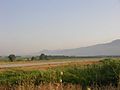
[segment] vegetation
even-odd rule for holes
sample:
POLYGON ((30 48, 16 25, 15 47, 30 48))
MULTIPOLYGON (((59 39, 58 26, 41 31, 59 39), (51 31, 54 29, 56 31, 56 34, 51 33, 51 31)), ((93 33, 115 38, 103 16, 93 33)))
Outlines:
POLYGON ((100 87, 105 86, 112 84, 112 85, 117 87, 120 79, 120 61, 111 60, 107 59, 109 60, 103 60, 101 63, 101 64, 88 65, 83 68, 82 66, 82 68, 77 66, 75 66, 71 68, 71 67, 66 70, 67 71, 64 71, 68 73, 65 73, 64 78, 64 80, 63 78, 64 82, 76 84, 80 84, 84 87, 91 86, 96 86, 96 85, 100 87))
POLYGON ((16 58, 17 57, 13 54, 10 54, 8 57, 11 62, 13 62, 16 58))
POLYGON ((35 57, 33 56, 32 55, 31 60, 35 60, 35 57))
MULTIPOLYGON (((45 55, 44 53, 38 56, 15 56, 15 60, 11 60, 8 56, 2 56, 0 57, 0 61, 7 61, 7 63, 9 58, 9 61, 13 61, 11 62, 16 61, 28 61, 32 60, 36 61, 43 60, 51 60, 62 59, 60 60, 65 59, 67 59, 65 60, 70 59, 94 59, 98 58, 96 59, 100 58, 98 59, 105 58, 120 58, 120 56, 80 56, 82 57, 76 56, 68 56, 60 55, 62 56, 50 55, 45 55), (32 58, 33 57, 35 58, 32 58)), ((13 55, 14 55, 14 54, 13 53, 13 55)), ((10 56, 10 55, 9 54, 9 56, 10 56)))
POLYGON ((82 66, 76 65, 72 66, 60 67, 52 69, 51 69, 44 71, 18 71, 14 70, 3 72, 0 73, 0 86, 3 87, 3 86, 6 87, 14 88, 15 87, 22 86, 20 85, 27 87, 25 86, 31 85, 35 87, 40 85, 43 84, 54 83, 73 84, 78 85, 78 84, 82 85, 83 89, 83 90, 87 88, 88 86, 91 87, 99 87, 111 85, 115 87, 117 87, 119 86, 120 78, 120 61, 118 60, 114 60, 106 59, 101 61, 99 62, 101 63, 97 64, 82 66))
POLYGON ((39 60, 47 60, 47 55, 43 54, 42 53, 39 57, 39 60))

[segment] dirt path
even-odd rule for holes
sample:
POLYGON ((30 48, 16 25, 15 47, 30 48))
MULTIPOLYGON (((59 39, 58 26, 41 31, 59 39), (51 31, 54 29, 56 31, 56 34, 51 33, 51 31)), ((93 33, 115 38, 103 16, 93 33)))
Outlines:
POLYGON ((52 61, 54 62, 39 62, 29 63, 31 62, 23 63, 18 63, 8 64, 4 64, 0 65, 0 69, 9 68, 13 68, 17 67, 15 68, 22 67, 34 67, 32 66, 37 67, 51 66, 57 66, 67 64, 74 64, 72 63, 76 64, 74 63, 83 65, 88 64, 92 64, 98 62, 96 61, 62 61, 60 62, 61 61, 57 62, 52 61))
POLYGON ((22 67, 33 66, 46 65, 52 64, 50 65, 55 64, 55 65, 58 64, 56 65, 67 63, 71 63, 71 61, 65 61, 63 62, 45 62, 35 63, 31 63, 19 64, 6 64, 0 65, 0 68, 5 68, 18 67, 22 67))

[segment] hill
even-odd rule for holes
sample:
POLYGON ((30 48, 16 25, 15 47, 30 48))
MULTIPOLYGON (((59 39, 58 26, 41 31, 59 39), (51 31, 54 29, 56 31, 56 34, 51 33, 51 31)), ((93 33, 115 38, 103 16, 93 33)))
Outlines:
POLYGON ((120 55, 120 39, 116 39, 118 40, 115 40, 109 43, 99 44, 91 46, 85 47, 83 47, 71 49, 56 50, 44 50, 38 53, 44 53, 48 55, 58 55, 73 56, 100 56, 104 55, 102 56, 108 55, 106 56, 111 55, 116 55, 114 56, 119 55, 120 55))

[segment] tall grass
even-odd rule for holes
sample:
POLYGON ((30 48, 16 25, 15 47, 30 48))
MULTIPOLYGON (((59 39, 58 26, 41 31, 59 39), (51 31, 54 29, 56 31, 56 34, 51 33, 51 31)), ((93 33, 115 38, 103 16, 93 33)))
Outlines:
MULTIPOLYGON (((37 88, 44 87, 44 85, 48 85, 50 89, 51 87, 49 86, 55 86, 61 88, 65 87, 64 85, 68 86, 73 85, 75 85, 77 89, 77 86, 81 86, 83 90, 86 90, 88 86, 89 87, 94 89, 92 90, 98 90, 98 87, 103 89, 99 89, 100 90, 108 90, 103 88, 110 88, 109 87, 113 88, 117 90, 116 88, 119 88, 120 78, 120 61, 118 60, 104 60, 97 64, 82 66, 76 65, 64 67, 62 68, 51 69, 44 71, 40 70, 42 71, 35 70, 37 71, 32 71, 12 70, 0 73, 0 90, 37 90, 37 88)), ((75 90, 74 88, 73 90, 75 90)))

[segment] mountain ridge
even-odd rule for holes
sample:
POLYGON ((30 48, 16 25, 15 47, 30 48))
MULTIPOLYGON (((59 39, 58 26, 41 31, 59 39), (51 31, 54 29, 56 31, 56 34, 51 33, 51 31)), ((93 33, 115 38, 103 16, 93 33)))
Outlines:
POLYGON ((93 56, 108 55, 120 55, 120 39, 115 39, 117 40, 113 40, 113 41, 108 43, 98 44, 90 46, 77 48, 68 49, 58 50, 45 50, 41 51, 38 53, 36 54, 44 53, 48 55, 58 55, 73 56, 93 56))

